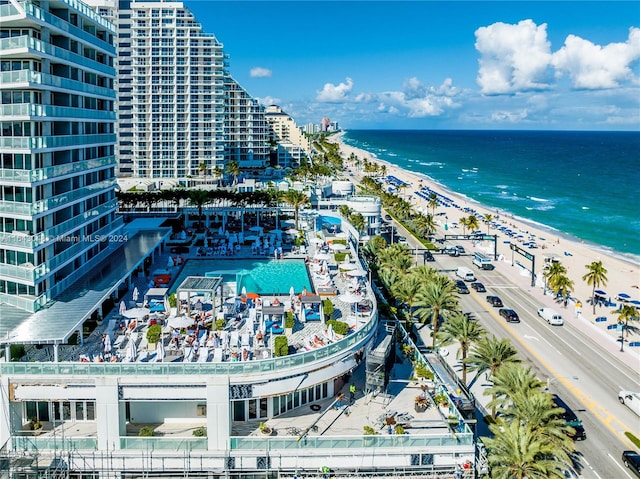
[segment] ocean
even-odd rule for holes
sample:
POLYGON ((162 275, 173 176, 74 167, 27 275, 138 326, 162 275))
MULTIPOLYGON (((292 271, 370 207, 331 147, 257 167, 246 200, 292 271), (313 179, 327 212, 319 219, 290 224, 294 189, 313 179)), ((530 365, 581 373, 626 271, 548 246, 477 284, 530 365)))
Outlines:
MULTIPOLYGON (((344 137, 346 144, 369 151, 379 159, 426 177, 430 180, 466 197, 469 203, 477 202, 543 228, 551 234, 584 242, 640 263, 640 132, 508 131, 400 130, 347 130, 344 137)), ((415 189, 407 188, 407 194, 415 189)))

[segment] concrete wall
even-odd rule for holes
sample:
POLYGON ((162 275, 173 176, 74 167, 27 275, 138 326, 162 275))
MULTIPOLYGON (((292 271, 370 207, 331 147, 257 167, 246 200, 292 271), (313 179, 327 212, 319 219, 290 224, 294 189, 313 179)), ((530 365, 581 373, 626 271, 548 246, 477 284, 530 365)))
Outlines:
POLYGON ((130 422, 135 423, 196 422, 198 420, 205 421, 205 416, 197 416, 197 406, 200 404, 206 404, 206 401, 135 401, 130 402, 130 422))

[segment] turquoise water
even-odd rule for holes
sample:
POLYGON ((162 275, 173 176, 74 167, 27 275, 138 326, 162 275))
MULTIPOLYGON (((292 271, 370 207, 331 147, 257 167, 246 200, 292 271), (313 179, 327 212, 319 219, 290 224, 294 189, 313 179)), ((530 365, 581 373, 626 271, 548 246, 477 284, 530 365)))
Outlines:
POLYGON ((243 287, 249 292, 254 292, 262 295, 267 294, 288 295, 292 285, 296 293, 300 293, 305 288, 309 291, 313 290, 304 260, 298 259, 272 260, 262 259, 233 259, 192 259, 187 261, 174 284, 174 291, 187 276, 207 276, 212 277, 219 276, 223 277, 223 282, 228 283, 236 282, 236 293, 240 294, 243 287))
MULTIPOLYGON (((431 180, 465 196, 470 203, 475 201, 543 227, 555 235, 566 235, 638 261, 640 253, 640 223, 638 190, 640 183, 640 132, 505 131, 349 130, 344 137, 345 143, 371 152, 379 159, 424 176, 428 185, 431 180)), ((411 194, 415 188, 410 188, 406 194, 411 194)))

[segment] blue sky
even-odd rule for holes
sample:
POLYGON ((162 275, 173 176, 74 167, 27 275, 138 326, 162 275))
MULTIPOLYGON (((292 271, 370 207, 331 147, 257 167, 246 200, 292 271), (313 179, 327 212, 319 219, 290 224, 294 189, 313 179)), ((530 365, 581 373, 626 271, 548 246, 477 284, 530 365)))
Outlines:
POLYGON ((537 1, 529 2, 335 1, 215 1, 193 0, 184 2, 208 33, 214 33, 230 57, 228 70, 249 93, 265 104, 277 103, 301 125, 327 116, 345 128, 483 129, 640 130, 640 1, 537 1))

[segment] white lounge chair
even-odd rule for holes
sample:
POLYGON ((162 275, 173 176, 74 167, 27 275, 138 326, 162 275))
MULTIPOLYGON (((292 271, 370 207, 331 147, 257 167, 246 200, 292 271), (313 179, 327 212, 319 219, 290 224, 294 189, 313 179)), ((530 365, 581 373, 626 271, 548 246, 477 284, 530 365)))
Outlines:
POLYGON ((211 361, 216 362, 222 362, 223 360, 223 349, 221 348, 215 348, 214 351, 213 360, 211 361))
POLYGON ((209 349, 205 347, 200 347, 198 353, 198 358, 197 363, 202 363, 207 362, 209 354, 209 349))

